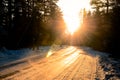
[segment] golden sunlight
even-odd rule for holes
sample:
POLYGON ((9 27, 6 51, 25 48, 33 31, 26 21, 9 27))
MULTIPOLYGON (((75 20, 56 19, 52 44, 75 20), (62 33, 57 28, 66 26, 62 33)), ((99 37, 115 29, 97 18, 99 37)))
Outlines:
POLYGON ((81 54, 80 55, 80 51, 76 51, 76 52, 72 54, 68 57, 65 59, 63 63, 65 64, 69 64, 66 66, 70 66, 73 62, 74 63, 77 58, 78 60, 78 58, 81 54))
POLYGON ((47 55, 46 57, 49 57, 53 54, 51 50, 50 50, 47 55))
POLYGON ((63 17, 67 26, 68 31, 72 34, 79 28, 77 27, 80 27, 81 22, 82 24, 82 19, 83 15, 84 14, 80 13, 83 9, 90 10, 91 6, 90 5, 90 0, 59 0, 57 4, 61 9, 62 13, 63 13, 63 17))

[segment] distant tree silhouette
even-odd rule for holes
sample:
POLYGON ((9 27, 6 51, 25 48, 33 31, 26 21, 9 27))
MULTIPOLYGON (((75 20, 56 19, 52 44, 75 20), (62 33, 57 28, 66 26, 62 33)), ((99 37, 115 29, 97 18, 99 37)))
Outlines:
POLYGON ((63 30, 64 31, 64 27, 62 27, 63 29, 61 29, 60 24, 61 23, 65 24, 64 23, 62 19, 62 15, 60 11, 60 10, 56 4, 55 3, 59 0, 0 0, 0 36, 0 46, 3 47, 3 46, 8 48, 11 49, 17 49, 25 47, 30 47, 42 45, 48 45, 52 44, 52 43, 56 38, 56 37, 60 36, 60 32, 61 34, 63 30))
POLYGON ((111 48, 112 53, 114 53, 115 54, 116 52, 116 56, 118 51, 119 51, 120 47, 120 36, 118 36, 120 33, 120 21, 119 23, 120 19, 120 7, 119 6, 115 6, 113 9, 112 18, 112 32, 113 32, 111 45, 112 49, 111 48))
MULTIPOLYGON (((95 12, 93 12, 91 17, 87 17, 85 20, 85 23, 87 20, 87 23, 93 23, 94 21, 94 24, 92 24, 93 27, 96 27, 93 33, 92 31, 89 35, 91 34, 92 35, 88 37, 92 37, 88 40, 89 44, 85 44, 92 47, 97 50, 108 52, 109 52, 114 56, 118 57, 117 51, 119 51, 120 47, 120 37, 118 36, 120 33, 120 25, 119 21, 120 17, 120 1, 116 0, 115 1, 111 0, 106 0, 105 2, 101 0, 92 0, 91 5, 92 3, 94 10, 95 8, 95 12)), ((90 25, 85 25, 84 23, 85 27, 87 27, 92 26, 90 25)), ((91 16, 89 15, 88 15, 86 16, 91 16)))

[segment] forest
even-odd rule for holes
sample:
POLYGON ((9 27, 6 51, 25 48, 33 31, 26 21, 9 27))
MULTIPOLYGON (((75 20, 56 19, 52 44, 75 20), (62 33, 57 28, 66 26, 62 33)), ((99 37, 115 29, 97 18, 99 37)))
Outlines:
POLYGON ((51 45, 54 41, 56 37, 56 36, 60 36, 60 35, 64 29, 64 25, 63 27, 60 23, 64 23, 62 19, 62 15, 58 7, 55 3, 56 3, 56 0, 1 0, 0 5, 0 41, 0 45, 1 47, 5 47, 9 49, 17 49, 27 47, 33 47, 41 45, 51 45))
MULTIPOLYGON (((58 0, 0 0, 0 48, 14 49, 29 48, 34 48, 40 46, 45 46, 54 44, 65 45, 70 45, 69 40, 71 36, 70 34, 65 34, 66 29, 66 25, 62 17, 62 13, 60 9, 56 4, 58 0)), ((120 1, 118 0, 91 0, 91 4, 93 11, 89 11, 87 12, 84 8, 83 11, 84 16, 83 18, 83 22, 80 27, 72 36, 74 43, 73 45, 80 46, 88 46, 93 48, 93 49, 101 51, 110 53, 115 57, 119 57, 120 41, 120 35, 119 37, 120 31, 120 21, 119 23, 120 15, 120 1)))

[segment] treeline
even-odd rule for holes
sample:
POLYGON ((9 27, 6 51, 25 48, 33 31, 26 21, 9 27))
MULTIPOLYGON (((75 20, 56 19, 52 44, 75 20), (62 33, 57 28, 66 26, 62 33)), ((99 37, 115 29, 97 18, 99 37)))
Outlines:
POLYGON ((83 23, 81 27, 75 32, 73 36, 67 35, 65 32, 65 25, 64 21, 62 17, 62 13, 61 13, 59 8, 56 4, 57 0, 0 0, 0 48, 5 47, 9 49, 18 49, 28 47, 33 48, 42 45, 60 44, 70 44, 70 38, 71 40, 73 45, 76 45, 89 46, 97 50, 111 53, 114 57, 115 56, 119 57, 120 43, 120 20, 119 22, 120 16, 120 1, 118 0, 92 0, 91 2, 91 6, 92 4, 94 12, 89 11, 88 13, 85 9, 81 12, 84 14, 83 23))
POLYGON ((91 12, 85 12, 83 23, 82 27, 78 30, 79 31, 75 33, 79 36, 79 43, 80 45, 89 46, 97 50, 111 53, 113 55, 111 56, 119 57, 120 59, 119 55, 120 47, 120 1, 118 0, 92 0, 91 3, 92 7, 93 5, 93 10, 95 11, 91 12))
POLYGON ((0 0, 0 47, 5 47, 9 49, 18 49, 28 47, 34 47, 42 45, 49 45, 53 44, 57 37, 58 38, 59 36, 59 40, 61 40, 61 36, 63 32, 65 29, 64 22, 62 18, 62 13, 61 13, 59 8, 56 4, 57 0, 0 0))

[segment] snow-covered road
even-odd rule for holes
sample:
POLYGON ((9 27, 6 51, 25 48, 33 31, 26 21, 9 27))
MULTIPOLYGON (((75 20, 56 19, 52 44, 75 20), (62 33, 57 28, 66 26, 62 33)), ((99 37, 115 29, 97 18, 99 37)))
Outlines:
POLYGON ((52 52, 48 52, 48 54, 44 54, 47 56, 43 58, 38 58, 41 56, 39 56, 32 58, 20 61, 17 62, 3 67, 1 67, 0 72, 0 80, 101 80, 96 78, 98 76, 99 76, 97 72, 98 72, 98 65, 99 63, 98 59, 98 54, 95 53, 95 52, 91 54, 92 53, 88 51, 81 48, 75 47, 69 46, 71 47, 68 47, 58 50, 53 53, 52 52))

